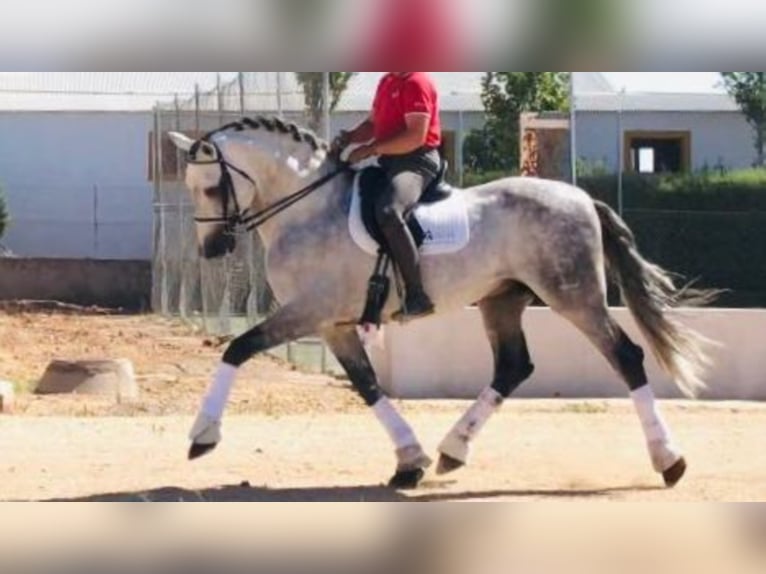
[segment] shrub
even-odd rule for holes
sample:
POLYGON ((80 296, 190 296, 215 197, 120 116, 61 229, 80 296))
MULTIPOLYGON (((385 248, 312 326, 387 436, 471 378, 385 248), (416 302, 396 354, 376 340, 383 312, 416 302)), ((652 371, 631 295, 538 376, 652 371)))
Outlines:
POLYGON ((0 188, 0 239, 2 238, 9 222, 9 216, 5 199, 4 194, 2 188, 0 188))

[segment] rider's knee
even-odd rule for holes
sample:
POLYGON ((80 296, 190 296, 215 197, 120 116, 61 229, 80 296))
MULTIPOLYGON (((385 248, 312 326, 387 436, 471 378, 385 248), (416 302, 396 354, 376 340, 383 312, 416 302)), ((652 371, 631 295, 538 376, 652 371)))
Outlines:
POLYGON ((395 205, 391 202, 384 199, 377 203, 375 212, 378 223, 383 227, 393 226, 402 224, 402 219, 400 214, 395 205))

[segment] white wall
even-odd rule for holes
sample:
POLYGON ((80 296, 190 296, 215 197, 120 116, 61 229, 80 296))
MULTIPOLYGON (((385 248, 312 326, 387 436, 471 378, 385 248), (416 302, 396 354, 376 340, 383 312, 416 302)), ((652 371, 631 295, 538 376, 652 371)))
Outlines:
POLYGON ((0 113, 0 185, 5 190, 13 223, 3 241, 15 254, 32 257, 122 259, 150 259, 152 254, 153 187, 147 180, 148 138, 153 125, 151 113, 60 113, 0 113), (94 194, 97 188, 98 208, 94 215, 94 194), (94 227, 94 216, 98 221, 98 231, 94 227))
MULTIPOLYGON (((750 168, 755 160, 753 132, 742 114, 729 112, 714 113, 650 112, 631 112, 623 114, 623 131, 642 130, 647 131, 691 131, 691 153, 693 170, 701 170, 706 164, 712 168, 721 162, 729 169, 750 168)), ((603 162, 613 172, 617 171, 619 162, 618 133, 618 122, 616 112, 579 112, 578 117, 578 156, 590 162, 603 162)))
MULTIPOLYGON (((384 388, 395 396, 405 398, 473 398, 491 382, 493 374, 492 356, 478 309, 467 310, 422 321, 407 327, 388 327, 385 336, 385 349, 373 351, 373 361, 384 388)), ((533 361, 537 369, 531 380, 525 383, 515 396, 541 398, 610 398, 627 396, 627 387, 579 332, 548 309, 529 309, 525 317, 525 328, 533 361)), ((766 355, 763 344, 763 335, 766 331, 766 311, 712 310, 695 310, 679 314, 683 322, 722 344, 713 354, 714 364, 709 376, 710 386, 704 398, 735 400, 766 400, 766 355)), ((652 384, 662 398, 682 397, 668 377, 661 372, 647 348, 647 366, 652 384)), ((633 339, 646 348, 645 344, 627 310, 618 308, 614 313, 633 339)))

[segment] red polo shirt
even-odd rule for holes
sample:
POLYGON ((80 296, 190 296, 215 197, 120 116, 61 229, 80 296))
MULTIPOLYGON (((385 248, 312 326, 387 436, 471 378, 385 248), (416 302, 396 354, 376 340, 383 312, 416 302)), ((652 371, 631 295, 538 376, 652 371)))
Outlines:
POLYGON ((421 114, 426 115, 431 119, 425 147, 437 148, 441 145, 442 139, 438 93, 430 77, 424 72, 411 72, 404 76, 399 76, 393 73, 388 73, 380 82, 374 102, 373 109, 374 136, 377 141, 384 141, 406 130, 406 117, 411 114, 421 114))

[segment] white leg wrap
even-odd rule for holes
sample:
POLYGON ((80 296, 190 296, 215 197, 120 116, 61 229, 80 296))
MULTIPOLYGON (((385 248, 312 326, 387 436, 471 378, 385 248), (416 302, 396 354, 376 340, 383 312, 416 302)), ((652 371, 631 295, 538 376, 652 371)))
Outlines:
POLYGON ((668 470, 678 462, 682 457, 674 442, 668 427, 659 411, 654 394, 648 384, 631 395, 645 434, 654 468, 659 474, 668 470))
POLYGON ((384 397, 377 402, 373 408, 373 411, 395 445, 397 451, 415 446, 420 447, 419 442, 410 426, 397 411, 389 399, 384 397))
POLYGON ((238 369, 222 362, 218 368, 202 404, 201 410, 197 417, 189 435, 193 443, 200 445, 216 445, 222 440, 221 427, 221 422, 231 391, 235 382, 238 369))
POLYGON ((671 469, 674 465, 680 461, 683 457, 679 449, 672 444, 660 441, 653 441, 648 444, 653 467, 656 472, 661 474, 671 469))
POLYGON ((222 439, 221 428, 221 424, 220 420, 214 420, 204 413, 200 413, 197 417, 189 435, 190 440, 195 444, 200 445, 216 445, 220 443, 222 439))
POLYGON ((396 455, 398 464, 397 471, 404 472, 418 470, 424 470, 430 467, 434 463, 424 451, 420 445, 415 445, 396 450, 396 455))
POLYGON ((202 412, 212 420, 219 421, 222 419, 232 389, 236 380, 238 368, 221 362, 216 372, 213 380, 209 388, 202 405, 202 412))
POLYGON ((470 452, 470 444, 478 435, 490 419, 502 406, 504 399, 498 392, 491 388, 486 388, 477 400, 450 432, 439 447, 439 452, 467 465, 470 452))

